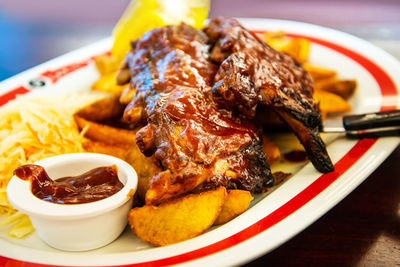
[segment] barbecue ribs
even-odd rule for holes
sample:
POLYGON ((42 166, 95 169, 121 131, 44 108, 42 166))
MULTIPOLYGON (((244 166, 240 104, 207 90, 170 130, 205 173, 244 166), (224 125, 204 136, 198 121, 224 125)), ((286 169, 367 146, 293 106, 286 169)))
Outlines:
POLYGON ((256 114, 267 107, 277 113, 284 122, 291 128, 305 148, 309 159, 318 170, 325 173, 333 171, 333 165, 328 155, 324 144, 319 135, 319 128, 321 124, 321 117, 312 97, 313 87, 311 78, 301 65, 288 55, 276 51, 243 27, 234 19, 220 17, 212 19, 205 31, 211 42, 212 49, 210 59, 220 65, 216 75, 212 91, 215 101, 223 108, 230 110, 236 110, 250 118, 254 118, 256 114))
POLYGON ((127 56, 121 72, 125 76, 118 81, 122 83, 127 81, 127 71, 129 67, 129 76, 132 90, 136 90, 135 95, 130 104, 126 107, 123 118, 130 123, 144 126, 137 132, 137 144, 145 155, 154 155, 161 163, 164 170, 153 177, 146 195, 146 204, 158 204, 167 199, 189 192, 194 192, 222 186, 248 190, 254 193, 261 191, 263 187, 272 185, 273 179, 263 151, 257 129, 253 123, 236 115, 232 111, 220 109, 212 100, 212 83, 218 66, 209 59, 208 35, 184 24, 177 26, 167 26, 149 31, 138 40, 132 43, 132 50, 127 56))

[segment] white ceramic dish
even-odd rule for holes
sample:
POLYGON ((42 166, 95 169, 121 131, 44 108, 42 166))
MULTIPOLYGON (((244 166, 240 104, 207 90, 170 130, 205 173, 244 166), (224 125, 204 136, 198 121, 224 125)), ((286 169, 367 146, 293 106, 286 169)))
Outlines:
POLYGON ((127 223, 127 215, 132 205, 133 195, 137 187, 137 176, 135 170, 127 163, 117 158, 111 156, 93 153, 70 153, 47 158, 34 163, 43 167, 51 178, 56 178, 79 175, 97 167, 116 165, 118 170, 118 177, 124 186, 120 191, 113 195, 104 199, 90 203, 70 205, 62 205, 41 200, 32 194, 30 182, 22 180, 15 176, 8 183, 7 192, 9 201, 15 208, 29 216, 40 238, 54 248, 70 251, 82 251, 98 248, 108 244, 117 238, 124 229, 127 223))
MULTIPOLYGON (((104 266, 119 265, 123 266, 150 265, 169 265, 173 264, 194 265, 206 264, 218 266, 230 264, 242 264, 270 251, 294 236, 328 211, 362 182, 400 144, 398 136, 378 139, 368 139, 357 141, 338 138, 328 146, 328 150, 335 164, 335 171, 329 174, 320 175, 309 163, 291 178, 267 196, 261 195, 256 197, 251 208, 243 214, 230 222, 193 239, 166 247, 156 248, 142 242, 127 229, 116 241, 102 248, 84 253, 72 253, 55 250, 42 243, 35 233, 24 239, 20 240, 9 238, 4 230, 0 235, 0 262, 34 262, 41 266, 55 265, 104 266)), ((334 69, 344 78, 356 78, 359 86, 351 101, 354 113, 374 111, 398 108, 400 104, 399 92, 400 88, 400 62, 382 50, 356 37, 330 29, 313 25, 289 21, 258 19, 241 19, 242 23, 249 28, 258 32, 282 30, 293 36, 305 37, 312 41, 310 61, 316 64, 334 69)), ((32 69, 8 80, 1 84, 0 103, 12 98, 18 93, 32 92, 42 94, 60 92, 68 90, 87 90, 98 75, 89 57, 109 50, 111 40, 107 39, 73 52, 32 69), (49 84, 44 88, 32 90, 28 83, 30 79, 39 77, 45 79, 49 84)))

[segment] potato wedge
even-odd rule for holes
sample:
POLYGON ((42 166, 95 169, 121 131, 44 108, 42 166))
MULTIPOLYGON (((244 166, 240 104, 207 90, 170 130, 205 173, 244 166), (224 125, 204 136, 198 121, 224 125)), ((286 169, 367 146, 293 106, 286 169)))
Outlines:
POLYGON ((271 141, 268 138, 264 133, 262 139, 263 137, 262 149, 266 156, 267 156, 267 160, 269 164, 271 164, 279 159, 281 155, 280 152, 279 147, 271 141))
POLYGON ((313 95, 314 100, 318 103, 323 117, 324 117, 329 113, 346 112, 351 110, 351 105, 345 100, 341 97, 335 94, 329 92, 323 91, 315 91, 313 95))
POLYGON ((156 156, 147 157, 142 153, 136 144, 129 149, 125 159, 135 170, 138 176, 138 187, 136 191, 140 201, 144 202, 146 193, 148 189, 151 178, 156 174, 162 171, 159 161, 154 157, 156 156))
POLYGON ((306 62, 304 65, 305 70, 311 75, 315 82, 316 80, 323 79, 332 78, 336 76, 337 75, 336 71, 329 69, 317 66, 314 65, 306 62))
POLYGON ((75 114, 74 118, 80 130, 86 129, 84 136, 92 140, 114 145, 136 145, 136 131, 112 127, 107 125, 87 120, 75 114))
POLYGON ((95 153, 107 154, 108 155, 114 156, 123 160, 125 160, 127 156, 129 148, 129 147, 125 146, 121 146, 113 145, 101 142, 98 142, 89 140, 85 142, 82 145, 85 151, 95 153))
POLYGON ((296 38, 292 40, 292 45, 291 50, 296 51, 295 57, 294 58, 300 63, 304 63, 307 59, 309 54, 311 42, 309 40, 302 38, 296 38))
POLYGON ((109 73, 102 76, 95 82, 92 84, 91 89, 96 91, 105 92, 111 93, 119 96, 122 92, 129 84, 125 85, 118 85, 117 82, 117 72, 115 71, 116 72, 109 73))
POLYGON ((357 84, 356 80, 339 80, 335 78, 328 78, 330 79, 325 79, 317 80, 314 84, 314 89, 318 91, 325 91, 333 93, 340 96, 344 99, 347 99, 351 97, 355 91, 357 84))
POLYGON ((303 63, 307 60, 310 48, 310 41, 306 39, 302 38, 290 38, 286 37, 284 32, 279 31, 277 32, 270 32, 263 34, 264 38, 270 46, 277 50, 285 53, 289 55, 295 59, 298 63, 303 63))
POLYGON ((78 116, 91 121, 102 121, 116 117, 121 116, 124 110, 124 106, 119 102, 119 97, 111 94, 109 96, 96 101, 89 105, 82 108, 74 114, 78 116))
POLYGON ((262 37, 268 42, 272 40, 278 39, 276 40, 281 40, 285 38, 285 32, 283 31, 272 31, 270 32, 266 32, 262 34, 262 37))
POLYGON ((289 49, 291 40, 287 38, 282 37, 278 37, 279 35, 275 36, 272 36, 268 39, 267 40, 268 45, 269 45, 276 50, 283 52, 284 51, 289 49))
POLYGON ((243 190, 228 190, 228 193, 219 215, 213 225, 218 225, 223 224, 233 219, 247 210, 253 198, 249 191, 243 190))
POLYGON ((136 91, 135 89, 128 86, 122 92, 119 100, 120 102, 121 103, 127 105, 131 102, 134 97, 136 93, 136 91))
POLYGON ((141 207, 136 207, 130 211, 128 217, 130 225, 133 231, 139 238, 156 246, 163 246, 183 241, 199 235, 208 229, 214 222, 218 216, 221 210, 227 194, 225 187, 219 187, 218 189, 204 192, 197 194, 190 194, 164 203, 158 206, 152 206, 148 205, 141 207))
POLYGON ((96 67, 100 74, 103 76, 110 73, 117 71, 119 67, 119 64, 114 57, 110 54, 103 54, 95 57, 94 60, 96 67))
POLYGON ((303 63, 307 60, 310 48, 310 41, 306 39, 302 38, 292 38, 294 39, 290 39, 290 41, 287 46, 283 47, 280 51, 285 53, 289 55, 295 59, 298 63, 303 63))

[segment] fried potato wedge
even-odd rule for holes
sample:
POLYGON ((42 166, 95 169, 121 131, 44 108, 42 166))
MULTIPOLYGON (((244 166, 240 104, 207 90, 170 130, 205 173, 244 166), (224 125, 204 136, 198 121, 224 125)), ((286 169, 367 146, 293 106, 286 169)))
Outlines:
POLYGON ((87 120, 75 114, 74 118, 80 130, 84 129, 85 131, 84 136, 92 140, 102 142, 107 144, 116 145, 136 145, 136 131, 112 127, 107 125, 87 120))
POLYGON ((311 75, 314 81, 316 81, 322 79, 332 78, 336 76, 337 74, 337 72, 333 70, 317 66, 314 65, 306 62, 304 65, 305 70, 311 75))
POLYGON ((268 42, 275 39, 279 40, 285 38, 285 32, 283 31, 273 31, 269 32, 266 32, 262 34, 262 37, 268 42))
POLYGON ((119 64, 115 58, 110 54, 103 54, 95 57, 94 60, 96 67, 99 73, 103 76, 107 74, 109 74, 118 70, 119 66, 119 64))
POLYGON ((269 35, 264 35, 264 37, 268 44, 269 45, 276 50, 281 51, 287 50, 289 49, 291 40, 287 38, 284 37, 283 32, 278 32, 274 33, 270 33, 269 35))
POLYGON ((265 154, 267 158, 268 163, 271 164, 279 159, 281 155, 279 147, 274 143, 270 140, 268 138, 264 133, 262 137, 263 142, 262 145, 262 149, 265 154))
POLYGON ((233 219, 247 210, 253 198, 249 191, 243 190, 228 190, 228 193, 219 215, 213 225, 218 225, 223 224, 233 219))
POLYGON ((227 194, 225 187, 219 187, 218 189, 197 194, 190 194, 164 203, 158 206, 152 206, 148 205, 141 207, 136 207, 130 211, 128 217, 130 225, 133 231, 139 238, 156 246, 163 246, 180 242, 198 236, 209 228, 214 222, 220 213, 227 194))
POLYGON ((303 63, 307 60, 310 48, 310 41, 306 39, 302 38, 295 38, 291 39, 287 46, 283 47, 280 51, 286 53, 292 57, 299 63, 303 63))
POLYGON ((134 97, 136 93, 136 90, 134 88, 127 86, 122 92, 119 100, 120 102, 121 103, 127 105, 131 102, 134 97))
POLYGON ((321 111, 323 118, 329 113, 346 112, 351 110, 351 105, 345 100, 341 97, 335 94, 325 91, 315 91, 313 95, 314 100, 319 104, 319 107, 321 111))
POLYGON ((136 191, 140 201, 144 202, 146 193, 148 189, 151 178, 156 174, 162 171, 159 161, 153 156, 147 157, 140 151, 139 147, 135 144, 129 150, 126 156, 125 161, 129 163, 133 167, 137 173, 138 177, 138 187, 136 191))
POLYGON ((110 73, 101 76, 97 81, 92 84, 91 89, 96 91, 105 92, 111 93, 119 96, 122 92, 128 85, 118 85, 117 82, 117 71, 110 73))
POLYGON ((296 51, 296 55, 295 59, 300 63, 304 63, 307 59, 309 54, 311 42, 309 40, 302 38, 297 38, 292 40, 292 50, 295 51, 296 51))
POLYGON ((98 142, 89 140, 85 142, 82 145, 85 151, 89 152, 105 154, 109 155, 114 156, 123 160, 125 160, 129 151, 129 147, 125 146, 121 146, 113 145, 101 142, 98 142))
POLYGON ((343 99, 347 99, 351 97, 355 91, 357 84, 356 80, 339 80, 335 78, 328 78, 330 79, 325 79, 317 80, 314 84, 314 89, 317 91, 325 91, 333 93, 342 97, 343 99))
POLYGON ((306 39, 302 38, 290 38, 286 37, 284 32, 280 31, 276 32, 268 32, 263 35, 264 38, 270 46, 277 50, 285 53, 289 55, 295 59, 298 63, 304 63, 307 59, 309 54, 310 46, 310 41, 306 39))
POLYGON ((109 95, 108 97, 102 98, 99 100, 78 110, 75 114, 76 115, 90 121, 102 121, 116 117, 121 116, 124 110, 124 106, 119 102, 119 97, 114 95, 109 95))

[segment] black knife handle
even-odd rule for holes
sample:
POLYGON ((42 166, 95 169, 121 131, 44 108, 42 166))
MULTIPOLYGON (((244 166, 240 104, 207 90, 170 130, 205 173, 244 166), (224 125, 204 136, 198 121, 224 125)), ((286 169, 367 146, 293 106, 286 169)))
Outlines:
POLYGON ((386 111, 374 113, 370 113, 357 115, 349 115, 343 117, 343 125, 345 129, 350 131, 361 130, 372 129, 376 128, 391 127, 400 126, 400 110, 393 110, 389 111, 386 111))

